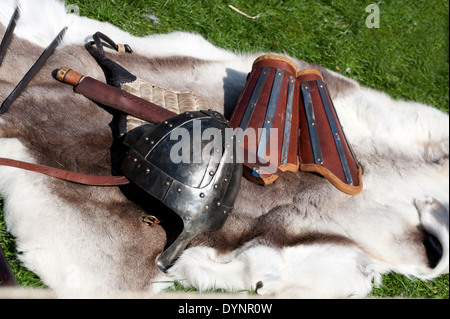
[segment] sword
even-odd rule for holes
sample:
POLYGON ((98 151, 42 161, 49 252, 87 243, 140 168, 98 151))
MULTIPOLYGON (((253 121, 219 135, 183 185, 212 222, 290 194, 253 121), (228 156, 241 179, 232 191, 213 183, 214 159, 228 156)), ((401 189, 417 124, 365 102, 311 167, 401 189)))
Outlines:
POLYGON ((45 49, 41 55, 38 59, 25 75, 19 83, 5 100, 0 107, 0 114, 7 112, 13 102, 20 94, 40 69, 56 48, 62 40, 67 29, 65 26, 59 33, 46 49, 45 49))
POLYGON ((2 62, 12 38, 12 36, 18 20, 20 16, 20 11, 18 7, 16 7, 16 8, 7 27, 5 34, 0 45, 0 67, 2 63, 2 62))

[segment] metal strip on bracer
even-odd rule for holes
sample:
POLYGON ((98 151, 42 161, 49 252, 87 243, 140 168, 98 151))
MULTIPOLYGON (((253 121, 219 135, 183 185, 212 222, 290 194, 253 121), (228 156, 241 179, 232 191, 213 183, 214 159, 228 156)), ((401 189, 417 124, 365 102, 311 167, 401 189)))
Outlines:
POLYGON ((317 79, 317 83, 322 101, 326 114, 332 133, 338 153, 340 160, 345 176, 347 184, 353 185, 353 179, 351 175, 348 163, 340 135, 338 129, 329 101, 328 96, 326 93, 327 88, 325 84, 321 81, 317 79))
POLYGON ((276 73, 272 87, 271 93, 267 108, 266 113, 259 142, 257 151, 257 155, 260 159, 264 159, 266 155, 267 144, 269 139, 270 133, 270 129, 273 123, 273 120, 280 92, 283 76, 284 78, 284 71, 277 68, 276 73))
POLYGON ((294 95, 295 79, 294 77, 290 76, 289 81, 287 99, 286 111, 285 116, 285 123, 283 137, 282 149, 281 154, 281 158, 280 160, 281 164, 287 164, 287 160, 289 149, 290 138, 292 118, 293 106, 294 95))
POLYGON ((323 158, 320 145, 320 141, 314 113, 314 110, 310 90, 308 83, 302 83, 301 85, 302 91, 303 103, 306 115, 309 131, 310 138, 315 162, 317 164, 323 164, 323 158))
POLYGON ((241 120, 239 127, 242 130, 238 130, 236 136, 238 143, 242 142, 242 139, 248 126, 250 122, 260 96, 268 75, 269 71, 269 67, 264 67, 261 71, 255 87, 248 104, 244 114, 241 120))

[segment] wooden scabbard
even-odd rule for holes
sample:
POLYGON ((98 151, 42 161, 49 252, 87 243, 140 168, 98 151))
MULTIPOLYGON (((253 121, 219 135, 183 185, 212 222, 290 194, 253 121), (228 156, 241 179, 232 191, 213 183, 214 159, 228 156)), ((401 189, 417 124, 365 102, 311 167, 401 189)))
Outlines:
POLYGON ((74 86, 74 91, 92 100, 101 104, 123 112, 152 123, 160 123, 178 114, 176 114, 155 104, 138 97, 125 91, 99 81, 90 77, 82 75, 68 68, 64 67, 57 72, 56 78, 60 81, 74 86))

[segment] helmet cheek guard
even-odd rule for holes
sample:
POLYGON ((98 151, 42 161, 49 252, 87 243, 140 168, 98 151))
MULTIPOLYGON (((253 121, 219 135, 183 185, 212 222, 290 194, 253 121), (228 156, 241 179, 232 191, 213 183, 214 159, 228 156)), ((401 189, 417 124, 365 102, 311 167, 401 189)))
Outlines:
POLYGON ((221 228, 232 210, 240 185, 242 173, 242 164, 236 163, 235 148, 235 139, 232 129, 221 113, 210 111, 196 111, 183 113, 158 124, 146 132, 135 144, 131 146, 121 166, 122 171, 129 179, 165 205, 178 215, 183 222, 183 230, 173 243, 160 255, 157 261, 157 265, 160 270, 164 271, 170 267, 194 237, 200 233, 217 230, 221 228))

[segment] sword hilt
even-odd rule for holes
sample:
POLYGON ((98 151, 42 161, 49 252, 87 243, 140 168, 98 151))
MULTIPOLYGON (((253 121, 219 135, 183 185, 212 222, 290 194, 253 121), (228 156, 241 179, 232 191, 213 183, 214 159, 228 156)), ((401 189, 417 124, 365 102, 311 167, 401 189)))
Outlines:
POLYGON ((56 77, 56 79, 64 83, 71 84, 69 85, 76 86, 82 82, 82 81, 87 77, 69 68, 65 67, 61 67, 57 72, 56 77))

